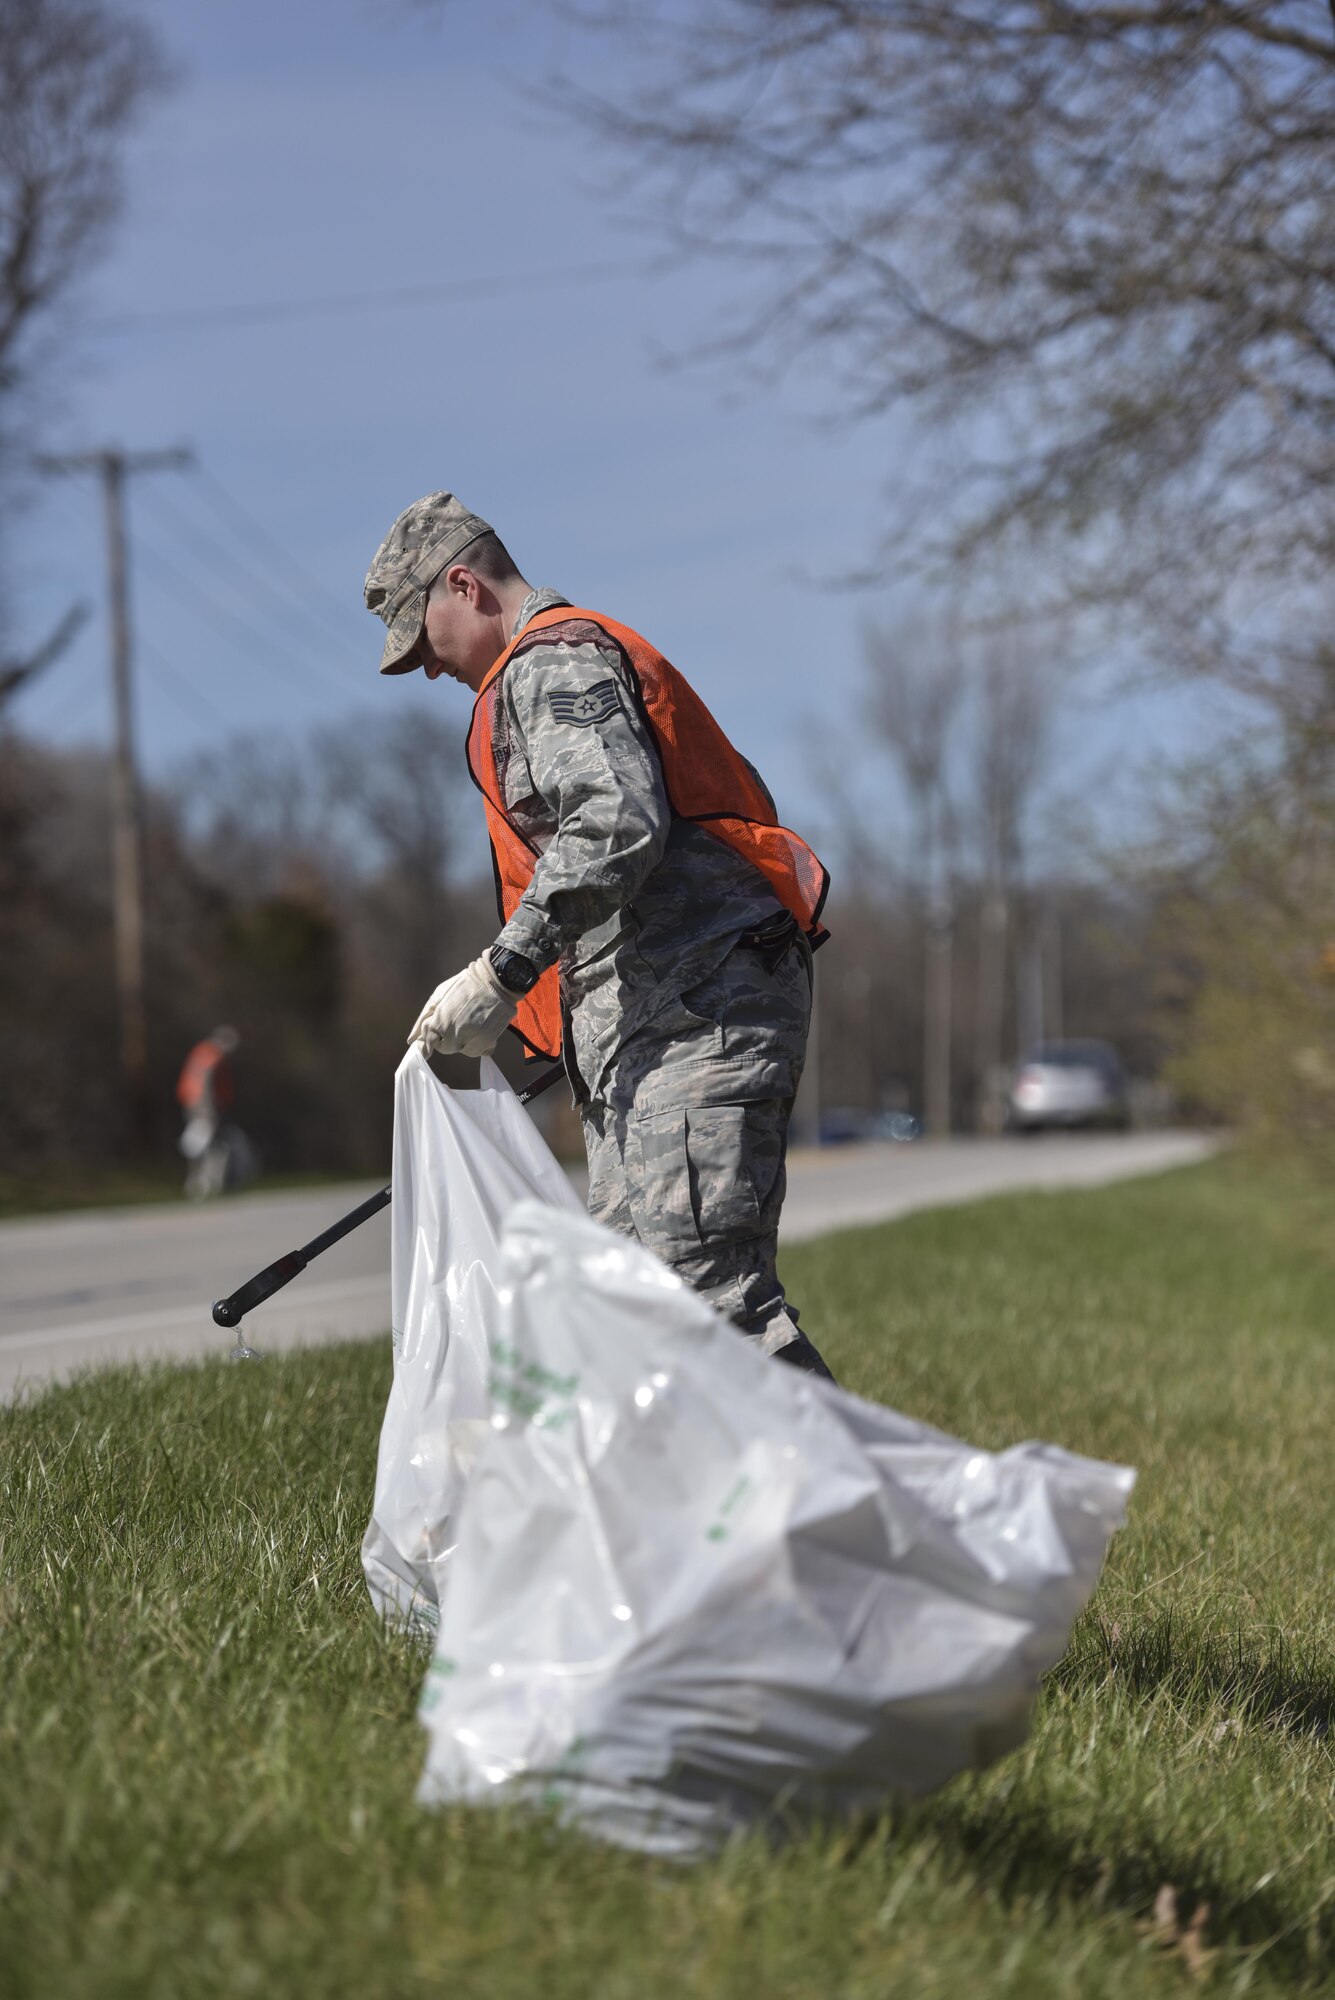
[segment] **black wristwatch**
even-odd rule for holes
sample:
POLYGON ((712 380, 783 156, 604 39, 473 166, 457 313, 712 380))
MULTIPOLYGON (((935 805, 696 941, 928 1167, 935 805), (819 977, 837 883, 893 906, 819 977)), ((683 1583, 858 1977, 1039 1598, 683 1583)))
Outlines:
POLYGON ((491 948, 488 954, 491 964, 501 982, 508 990, 521 996, 526 994, 534 987, 541 975, 540 970, 526 956, 497 945, 491 948))

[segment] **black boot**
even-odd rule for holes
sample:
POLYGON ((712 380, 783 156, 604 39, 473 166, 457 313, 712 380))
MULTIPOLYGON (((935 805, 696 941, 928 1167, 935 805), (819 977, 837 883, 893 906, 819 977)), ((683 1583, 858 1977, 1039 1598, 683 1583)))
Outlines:
POLYGON ((773 1358, 786 1364, 832 1382, 837 1381, 814 1344, 799 1330, 791 1341, 774 1351, 773 1358))

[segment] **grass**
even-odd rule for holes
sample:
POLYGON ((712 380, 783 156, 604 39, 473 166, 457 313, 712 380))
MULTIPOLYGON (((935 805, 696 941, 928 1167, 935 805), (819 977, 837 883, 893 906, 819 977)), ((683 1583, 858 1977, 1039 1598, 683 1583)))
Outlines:
POLYGON ((357 1566, 389 1363, 386 1343, 264 1362, 94 1376, 0 1415, 0 1995, 25 1996, 485 1996, 511 2000, 949 1997, 1319 1993, 1335 1989, 1335 1495, 1328 1424, 1335 1381, 1335 1242, 1324 1189, 1228 1161, 1106 1191, 1008 1198, 809 1244, 786 1258, 787 1281, 838 1370, 852 1386, 991 1446, 1035 1434, 1140 1466, 1142 1478, 1096 1599, 1045 1691, 1029 1744, 995 1769, 876 1823, 815 1833, 776 1853, 746 1839, 712 1866, 681 1872, 504 1814, 420 1812, 411 1802, 423 1745, 413 1714, 423 1661, 370 1615, 357 1566))

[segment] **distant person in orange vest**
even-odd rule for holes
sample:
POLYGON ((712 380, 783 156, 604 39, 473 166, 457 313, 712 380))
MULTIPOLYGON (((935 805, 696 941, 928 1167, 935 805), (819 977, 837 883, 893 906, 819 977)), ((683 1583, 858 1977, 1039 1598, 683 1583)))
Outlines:
POLYGON ((432 493, 404 511, 379 549, 366 579, 365 602, 389 627, 380 672, 455 678, 476 695, 466 752, 490 831, 502 927, 492 948, 433 992, 409 1037, 430 1053, 483 1055, 511 1028, 532 1052, 563 1059, 580 1110, 590 1170, 590 1215, 646 1245, 766 1352, 822 1376, 830 1373, 786 1300, 775 1269, 789 1118, 803 1065, 811 1013, 811 963, 828 876, 805 842, 779 824, 771 795, 684 679, 641 635, 548 589, 533 590, 491 528, 447 492, 432 493))
POLYGON ((228 1184, 230 1157, 226 1116, 233 1107, 235 1092, 230 1060, 241 1040, 235 1028, 223 1025, 195 1045, 186 1057, 175 1089, 185 1123, 178 1148, 189 1163, 185 1183, 186 1193, 196 1199, 221 1193, 228 1184))

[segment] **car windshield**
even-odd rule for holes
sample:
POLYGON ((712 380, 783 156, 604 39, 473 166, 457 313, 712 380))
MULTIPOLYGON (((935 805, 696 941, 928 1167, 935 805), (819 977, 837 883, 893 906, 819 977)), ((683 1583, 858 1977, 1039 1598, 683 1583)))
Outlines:
POLYGON ((1055 1068, 1095 1068, 1115 1072, 1119 1067, 1118 1058, 1110 1045, 1098 1041, 1080 1042, 1071 1041, 1041 1045, 1029 1059, 1032 1063, 1055 1068))

